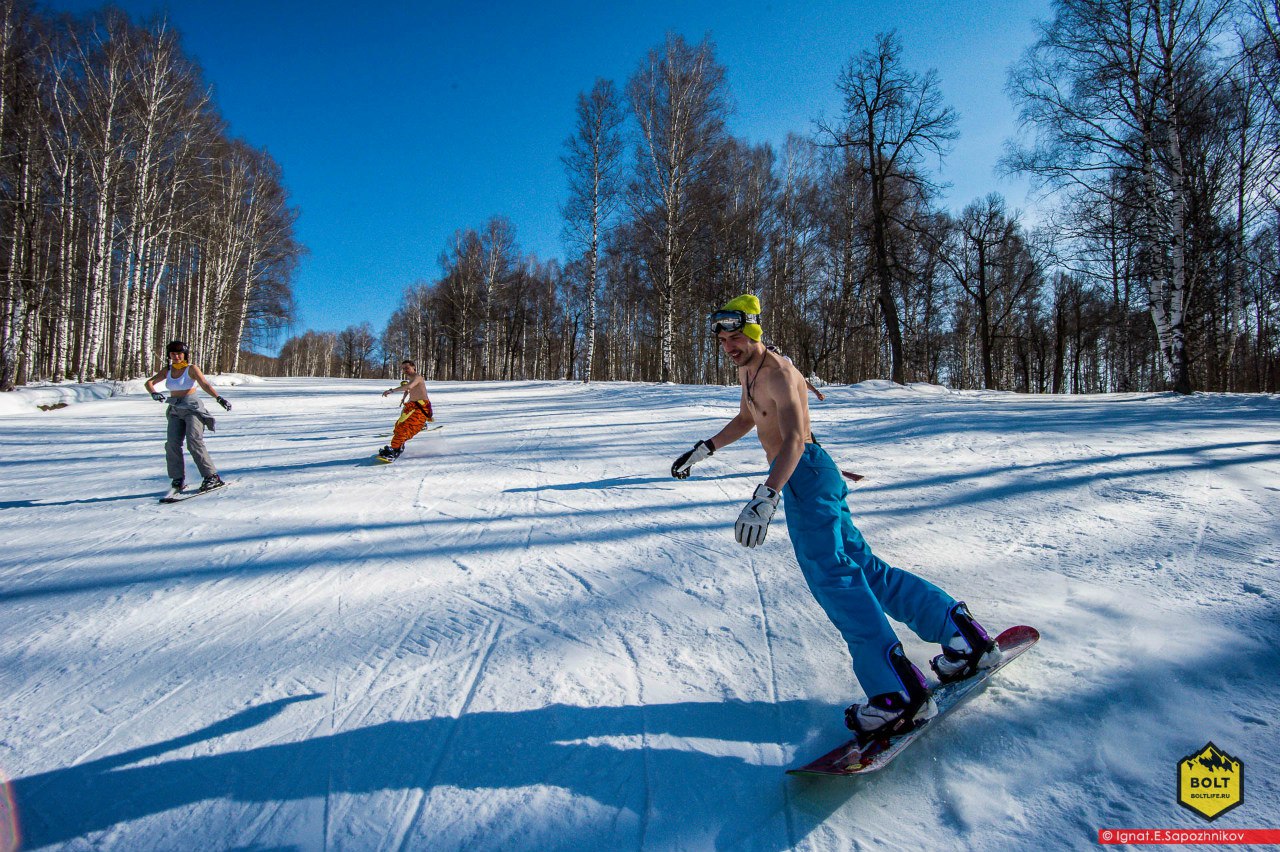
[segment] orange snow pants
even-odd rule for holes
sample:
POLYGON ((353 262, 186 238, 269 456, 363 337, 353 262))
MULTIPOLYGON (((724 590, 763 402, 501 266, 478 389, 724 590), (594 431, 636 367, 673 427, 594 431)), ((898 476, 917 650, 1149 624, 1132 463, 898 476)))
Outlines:
POLYGON ((419 432, 426 423, 433 421, 431 405, 429 401, 410 401, 403 406, 402 414, 396 422, 391 443, 392 449, 399 449, 419 432))

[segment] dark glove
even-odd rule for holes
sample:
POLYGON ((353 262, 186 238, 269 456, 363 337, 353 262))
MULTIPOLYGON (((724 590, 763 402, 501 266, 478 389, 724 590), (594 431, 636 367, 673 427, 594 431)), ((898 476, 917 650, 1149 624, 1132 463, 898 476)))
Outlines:
POLYGON ((222 406, 225 410, 230 411, 232 407, 230 402, 225 399, 221 396, 216 396, 215 399, 218 404, 222 406))
POLYGON ((152 391, 150 394, 152 399, 158 402, 164 403, 166 399, 164 395, 156 391, 152 391))
POLYGON ((714 446, 710 440, 703 440, 697 442, 692 449, 684 453, 673 463, 671 471, 673 478, 684 479, 688 477, 692 466, 714 453, 714 446))

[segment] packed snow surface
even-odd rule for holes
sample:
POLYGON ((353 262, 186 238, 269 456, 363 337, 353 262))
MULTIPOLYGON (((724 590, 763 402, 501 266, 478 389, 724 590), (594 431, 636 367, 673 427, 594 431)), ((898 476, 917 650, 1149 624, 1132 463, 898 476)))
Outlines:
MULTIPOLYGON (((1040 628, 1042 641, 880 774, 854 779, 795 779, 782 771, 843 741, 842 707, 860 697, 843 644, 803 584, 779 514, 763 546, 747 552, 733 541, 733 522, 767 469, 754 435, 715 453, 682 482, 669 477, 672 459, 735 414, 737 388, 571 383, 431 383, 439 430, 417 436, 394 466, 372 461, 398 412, 378 381, 274 379, 235 386, 207 444, 229 488, 169 507, 156 502, 165 489, 164 408, 138 392, 42 411, 29 406, 0 416, 0 763, 24 848, 163 850, 940 849, 1092 848, 1102 827, 1208 827, 1176 801, 1177 760, 1210 742, 1245 763, 1245 801, 1212 827, 1275 827, 1280 808, 1280 581, 1280 398, 1219 395, 1028 396, 874 384, 828 388, 826 403, 813 402, 814 432, 844 469, 866 476, 848 498, 856 522, 880 557, 942 585, 993 631, 1022 622, 1040 628)), ((908 652, 921 667, 936 650, 901 629, 908 652)))

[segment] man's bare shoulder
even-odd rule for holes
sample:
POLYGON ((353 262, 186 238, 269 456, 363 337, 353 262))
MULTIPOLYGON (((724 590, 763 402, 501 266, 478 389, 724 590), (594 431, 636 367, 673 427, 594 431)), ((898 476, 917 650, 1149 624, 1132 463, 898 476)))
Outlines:
POLYGON ((761 382, 767 386, 771 393, 780 394, 791 392, 798 382, 802 384, 804 380, 797 368, 787 360, 771 352, 771 358, 761 376, 761 382))

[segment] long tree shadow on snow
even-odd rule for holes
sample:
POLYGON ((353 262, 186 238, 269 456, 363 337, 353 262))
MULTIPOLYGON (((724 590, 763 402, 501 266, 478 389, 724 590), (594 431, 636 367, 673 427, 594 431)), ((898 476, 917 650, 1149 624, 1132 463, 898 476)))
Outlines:
MULTIPOLYGON (((250 709, 190 734, 93 761, 16 780, 12 786, 28 849, 75 841, 128 822, 225 799, 270 807, 306 799, 328 801, 325 839, 335 848, 369 848, 385 842, 404 812, 371 810, 370 792, 441 790, 424 800, 405 848, 454 848, 458 842, 431 843, 433 827, 459 823, 450 788, 485 792, 551 786, 597 802, 611 812, 582 820, 583 809, 534 813, 518 811, 532 830, 504 848, 791 848, 848 804, 845 819, 869 818, 867 842, 883 841, 885 797, 923 792, 931 807, 917 818, 942 820, 944 835, 1018 845, 1028 836, 1054 836, 1084 847, 1102 825, 1150 821, 1156 813, 1182 827, 1199 824, 1173 806, 1165 772, 1182 755, 1211 737, 1268 766, 1276 758, 1272 726, 1276 701, 1268 687, 1280 673, 1274 635, 1241 633, 1227 645, 1154 653, 1138 645, 1121 666, 1086 665, 1070 653, 1053 650, 1055 634, 1074 637, 1098 621, 1087 609, 1072 612, 1046 634, 1046 647, 986 689, 992 697, 947 721, 947 733, 930 736, 886 772, 867 778, 813 782, 783 778, 779 743, 803 743, 801 757, 830 741, 832 708, 813 702, 701 702, 611 707, 552 706, 518 712, 487 712, 378 724, 306 740, 227 751, 150 763, 166 753, 250 730, 317 694, 295 696, 250 709), (1016 789, 992 790, 997 806, 988 810, 964 792, 974 786, 969 766, 982 766, 981 778, 1019 778, 1016 789), (1115 774, 1106 754, 1127 754, 1139 746, 1115 774), (1000 796, 1015 797, 1019 817, 1011 820, 1000 796), (1202 724, 1178 723, 1194 707, 1202 724), (356 823, 375 836, 352 836, 356 823), (1146 770, 1134 777, 1134 760, 1146 770)), ((1280 614, 1272 600, 1261 600, 1239 615, 1242 624, 1272 624, 1280 614)), ((479 837, 512 815, 500 807, 470 814, 479 837)), ((177 831, 207 832, 207 811, 177 831)), ((1265 783, 1258 794, 1264 806, 1277 794, 1265 783)))
MULTIPOLYGON (((210 560, 202 554, 225 546, 277 539, 295 540, 308 545, 318 537, 343 533, 351 529, 348 523, 281 528, 265 527, 235 535, 170 542, 167 546, 175 553, 195 553, 194 561, 160 571, 138 568, 136 555, 147 552, 153 545, 126 540, 113 541, 109 548, 94 544, 93 571, 70 579, 42 579, 36 582, 0 583, 0 604, 66 594, 179 582, 199 582, 233 576, 244 578, 328 568, 364 559, 372 551, 364 544, 353 550, 324 545, 280 555, 233 562, 210 560)), ((455 527, 463 531, 488 517, 463 518, 442 515, 431 519, 366 523, 361 529, 367 533, 426 530, 421 539, 405 540, 403 536, 377 551, 378 560, 407 563, 436 557, 451 558, 463 550, 470 557, 528 549, 528 532, 522 527, 458 544, 455 527)), ((733 529, 724 519, 639 524, 627 521, 626 516, 637 509, 626 507, 608 507, 597 509, 576 509, 556 514, 503 513, 504 521, 538 520, 551 532, 557 529, 558 519, 592 518, 601 519, 619 518, 617 523, 588 530, 549 533, 538 545, 553 551, 560 545, 626 541, 656 534, 668 540, 685 540, 686 546, 698 547, 701 536, 733 529)), ((723 501, 692 501, 679 507, 683 514, 709 506, 723 506, 723 501)), ((654 510, 673 511, 670 506, 657 505, 654 510)))
MULTIPOLYGON (((445 788, 492 790, 541 785, 564 789, 622 814, 562 830, 552 812, 542 826, 558 848, 727 847, 789 849, 852 795, 857 785, 800 804, 800 818, 787 807, 795 786, 784 776, 779 738, 812 739, 814 719, 831 717, 832 709, 808 701, 691 703, 610 707, 551 706, 522 712, 485 712, 404 722, 388 722, 307 740, 135 765, 176 749, 246 731, 286 711, 289 704, 321 698, 314 694, 284 699, 250 709, 190 734, 82 764, 18 779, 12 786, 26 849, 66 842, 167 811, 221 799, 266 805, 349 793, 354 797, 331 799, 328 831, 341 831, 349 812, 370 807, 360 794, 445 788), (699 750, 698 740, 715 741, 722 754, 699 750)), ((430 844, 430 826, 444 822, 429 799, 415 829, 430 844)), ((390 824, 369 828, 385 837, 395 828, 390 824)), ((374 839, 346 838, 352 849, 374 839)))
POLYGON ((154 491, 101 497, 62 500, 56 499, 38 500, 22 500, 0 501, 0 510, 18 508, 32 508, 75 505, 128 501, 151 497, 157 497, 165 494, 165 488, 160 488, 154 491))
MULTIPOLYGON (((510 488, 504 489, 503 493, 532 493, 550 491, 603 490, 637 487, 668 486, 673 485, 673 478, 669 476, 652 476, 637 475, 614 477, 599 480, 539 485, 540 486, 510 488)), ((701 475, 696 478, 700 481, 712 481, 748 478, 763 475, 758 471, 701 475)))
MULTIPOLYGON (((1196 432, 1236 424, 1265 426, 1267 422, 1280 423, 1280 397, 1242 397, 1218 396, 1206 399, 1173 400, 1157 396, 1147 399, 1121 400, 1104 397, 1084 398, 1021 397, 1011 394, 997 402, 982 398, 856 399, 863 416, 852 418, 815 409, 813 429, 837 454, 862 446, 890 445, 907 440, 965 436, 1018 434, 1053 440, 1061 438, 1088 440, 1107 432, 1132 438, 1150 433, 1166 441, 1169 435, 1193 436, 1196 432), (1096 406, 1107 406, 1105 425, 1101 425, 1096 406)), ((836 399, 844 405, 852 401, 836 399)))
MULTIPOLYGON (((1199 472, 1280 461, 1280 453, 1258 453, 1230 458, 1198 458, 1197 454, 1217 449, 1240 449, 1250 444, 1225 444, 1198 448, 1183 448, 1128 454, 1133 457, 1186 456, 1191 459, 1182 463, 1168 463, 1144 469, 1090 470, 1079 473, 1065 473, 1072 468, 1106 464, 1110 459, 1103 457, 1058 461, 1014 467, 994 467, 958 474, 951 474, 881 485, 864 485, 859 490, 861 502, 870 502, 876 493, 885 494, 981 479, 995 475, 1020 476, 1017 480, 991 485, 976 486, 970 490, 942 498, 931 498, 920 506, 901 506, 860 508, 855 514, 863 516, 881 514, 899 515, 916 511, 935 511, 945 508, 1009 499, 1024 495, 1041 495, 1089 485, 1135 482, 1180 473, 1199 472)), ((1275 447, 1277 442, 1251 442, 1260 446, 1275 447)))

